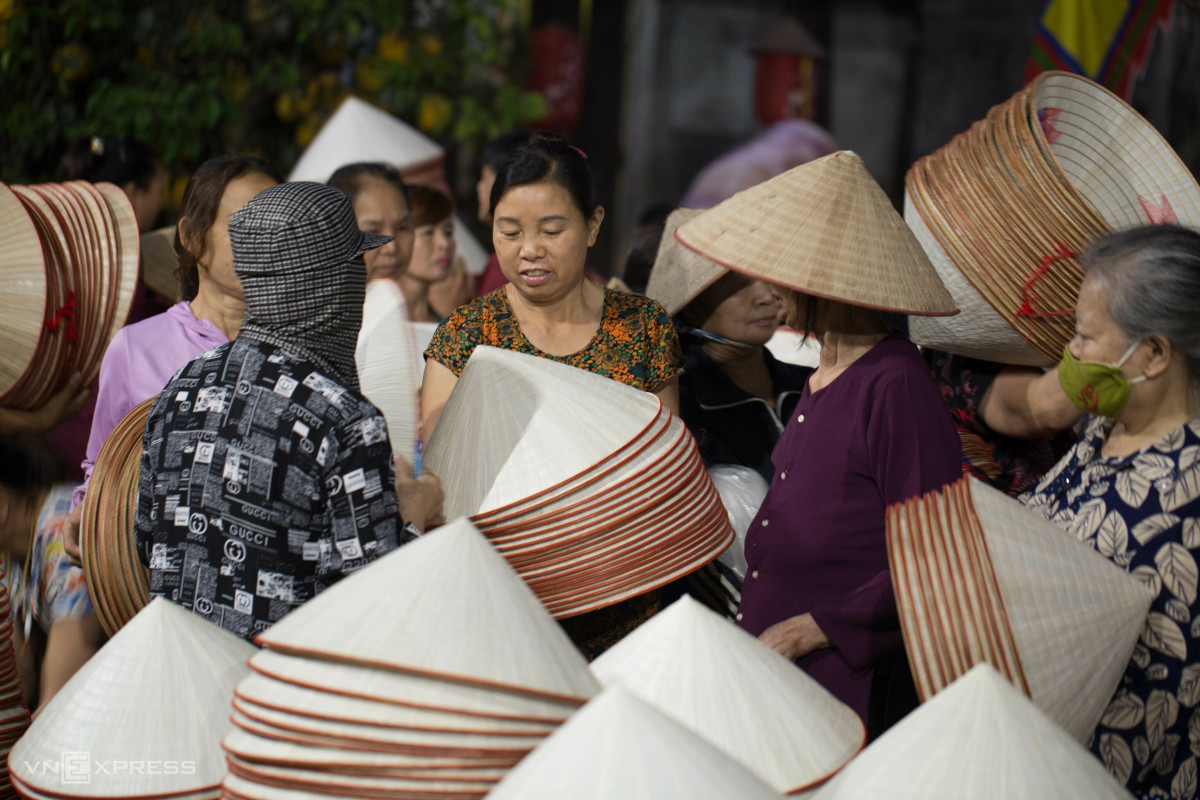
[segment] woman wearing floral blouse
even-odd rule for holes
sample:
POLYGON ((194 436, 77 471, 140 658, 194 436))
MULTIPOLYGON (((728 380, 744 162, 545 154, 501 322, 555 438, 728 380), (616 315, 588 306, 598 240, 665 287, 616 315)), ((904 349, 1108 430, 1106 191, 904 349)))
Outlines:
POLYGON ((1129 790, 1142 797, 1196 797, 1200 751, 1200 452, 1200 264, 1200 234, 1179 226, 1145 227, 1109 236, 1092 244, 1081 257, 1087 272, 1078 297, 1076 335, 1067 348, 1059 373, 1066 392, 1080 408, 1092 414, 1077 444, 1023 500, 1159 592, 1121 684, 1092 738, 1091 749, 1129 790))

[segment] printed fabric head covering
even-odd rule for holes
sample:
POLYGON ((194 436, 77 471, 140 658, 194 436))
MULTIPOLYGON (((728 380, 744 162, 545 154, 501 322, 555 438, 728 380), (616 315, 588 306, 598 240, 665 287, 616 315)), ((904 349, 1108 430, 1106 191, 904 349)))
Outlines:
POLYGON ((390 242, 392 237, 360 232, 350 200, 337 189, 318 183, 298 182, 275 185, 260 193, 230 218, 229 231, 235 271, 240 279, 247 305, 246 315, 238 335, 284 349, 311 360, 349 388, 359 390, 354 351, 362 320, 366 273, 361 254, 390 242))

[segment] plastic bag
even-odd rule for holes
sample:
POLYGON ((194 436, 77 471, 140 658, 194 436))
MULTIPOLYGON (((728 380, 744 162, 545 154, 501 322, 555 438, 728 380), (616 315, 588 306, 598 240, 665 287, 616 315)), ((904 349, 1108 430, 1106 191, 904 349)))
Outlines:
POLYGON ((755 469, 739 465, 721 464, 710 468, 708 472, 719 494, 736 535, 735 542, 717 559, 735 573, 739 579, 744 579, 747 567, 745 555, 745 539, 747 531, 766 495, 769 485, 755 469))

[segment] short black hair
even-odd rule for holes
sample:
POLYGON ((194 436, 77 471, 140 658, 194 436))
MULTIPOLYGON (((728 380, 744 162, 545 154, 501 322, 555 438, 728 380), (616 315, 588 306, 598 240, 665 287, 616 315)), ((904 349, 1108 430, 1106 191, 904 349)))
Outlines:
POLYGON ((490 197, 490 206, 494 211, 503 195, 509 188, 551 180, 565 187, 586 220, 592 216, 599 204, 591 173, 585 154, 558 135, 540 132, 533 135, 526 144, 518 148, 498 172, 490 197))
POLYGON ((352 201, 360 190, 364 179, 373 178, 389 183, 399 191, 406 205, 410 205, 408 189, 397 168, 382 162, 358 162, 339 167, 330 178, 327 184, 345 193, 352 201))

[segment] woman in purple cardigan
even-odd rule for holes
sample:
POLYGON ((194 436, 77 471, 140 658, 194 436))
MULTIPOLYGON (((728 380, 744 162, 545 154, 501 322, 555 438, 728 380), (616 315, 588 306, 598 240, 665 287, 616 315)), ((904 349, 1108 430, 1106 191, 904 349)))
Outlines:
POLYGON ((855 155, 843 151, 803 165, 728 200, 679 229, 676 238, 717 263, 784 287, 788 325, 813 334, 821 344, 821 357, 773 453, 775 477, 745 540, 748 569, 736 622, 799 666, 861 715, 872 739, 916 705, 894 600, 885 539, 886 506, 943 486, 961 475, 961 448, 955 428, 917 348, 887 327, 879 311, 935 315, 953 314, 958 310, 914 237, 855 155))

